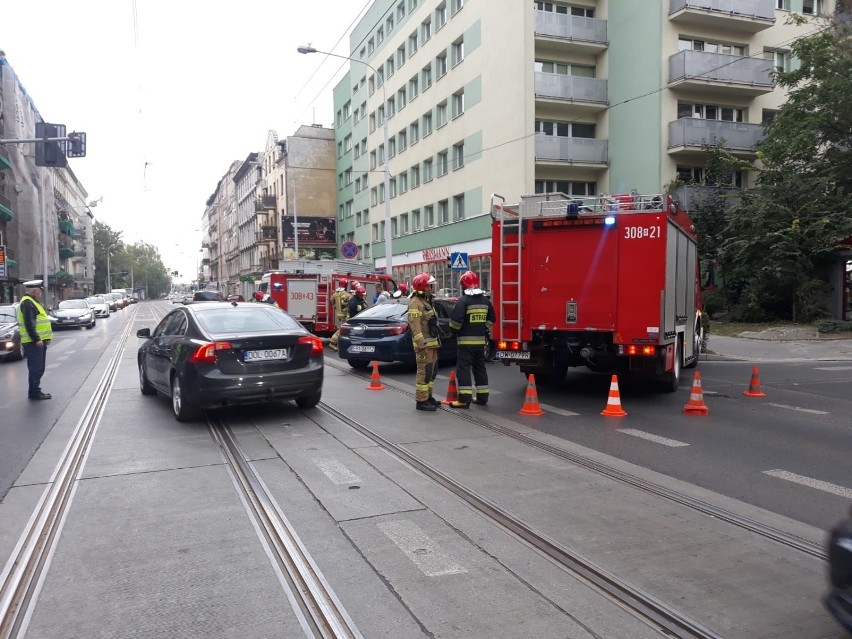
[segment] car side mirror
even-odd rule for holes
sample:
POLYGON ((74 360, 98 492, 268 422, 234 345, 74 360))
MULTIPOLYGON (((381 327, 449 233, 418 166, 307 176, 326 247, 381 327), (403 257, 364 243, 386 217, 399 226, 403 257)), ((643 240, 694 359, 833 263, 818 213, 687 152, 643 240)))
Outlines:
POLYGON ((139 338, 149 338, 151 337, 151 333, 150 328, 144 328, 138 330, 136 336, 139 338))

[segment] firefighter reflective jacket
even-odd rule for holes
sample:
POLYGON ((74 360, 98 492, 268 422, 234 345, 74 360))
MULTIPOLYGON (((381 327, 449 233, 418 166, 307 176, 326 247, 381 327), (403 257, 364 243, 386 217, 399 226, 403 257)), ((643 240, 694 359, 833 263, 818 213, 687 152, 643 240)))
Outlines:
POLYGON ((473 294, 464 293, 454 306, 449 323, 450 328, 457 333, 458 346, 484 346, 487 342, 491 327, 496 319, 493 306, 488 298, 481 291, 473 294))
POLYGON ((342 320, 348 318, 348 307, 351 296, 344 288, 337 288, 332 295, 332 304, 337 318, 342 320))
POLYGON ((429 301, 423 294, 416 292, 412 295, 409 303, 407 317, 415 350, 420 350, 424 348, 439 348, 439 340, 438 335, 433 335, 430 329, 430 322, 434 324, 437 317, 434 309, 429 301))
POLYGON ((365 299, 355 295, 349 300, 348 305, 348 319, 353 317, 368 307, 365 299))

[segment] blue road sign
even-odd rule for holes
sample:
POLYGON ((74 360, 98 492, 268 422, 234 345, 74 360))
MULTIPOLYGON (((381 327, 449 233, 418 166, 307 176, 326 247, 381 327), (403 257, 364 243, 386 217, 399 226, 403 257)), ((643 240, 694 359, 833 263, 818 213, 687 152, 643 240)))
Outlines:
POLYGON ((345 258, 350 259, 354 259, 358 253, 358 247, 354 242, 348 241, 341 246, 341 253, 345 258))
POLYGON ((453 252, 450 256, 451 270, 456 271, 465 271, 469 270, 469 266, 468 253, 462 252, 453 252))

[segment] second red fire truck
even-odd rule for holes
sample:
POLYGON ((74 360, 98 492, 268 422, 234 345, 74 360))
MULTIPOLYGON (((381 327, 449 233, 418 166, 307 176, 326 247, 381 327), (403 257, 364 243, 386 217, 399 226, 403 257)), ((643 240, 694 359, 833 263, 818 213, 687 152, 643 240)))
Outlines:
POLYGON ((585 366, 592 370, 658 381, 666 390, 675 391, 680 383, 682 367, 695 367, 703 340, 696 232, 690 219, 669 195, 629 195, 576 199, 557 193, 523 196, 520 203, 511 207, 497 202, 501 196, 492 196, 492 274, 493 302, 498 318, 491 337, 497 341, 496 357, 507 365, 517 363, 523 372, 543 381, 563 379, 569 367, 585 366))

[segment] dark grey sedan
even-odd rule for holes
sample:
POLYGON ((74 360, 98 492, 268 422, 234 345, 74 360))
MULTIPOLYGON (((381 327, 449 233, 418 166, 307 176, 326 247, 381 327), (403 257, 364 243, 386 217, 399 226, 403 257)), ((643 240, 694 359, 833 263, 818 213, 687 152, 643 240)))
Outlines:
POLYGON ((171 398, 173 412, 178 422, 194 419, 199 408, 215 408, 242 404, 294 400, 300 408, 311 408, 320 402, 323 382, 323 343, 283 310, 269 305, 231 302, 197 302, 174 310, 164 317, 152 332, 149 328, 138 330, 137 337, 146 339, 138 350, 139 383, 142 394, 160 393, 171 398))
POLYGON ((17 305, 11 305, 7 306, 0 306, 0 361, 22 360, 24 356, 23 347, 21 341, 20 328, 17 317, 17 305))

